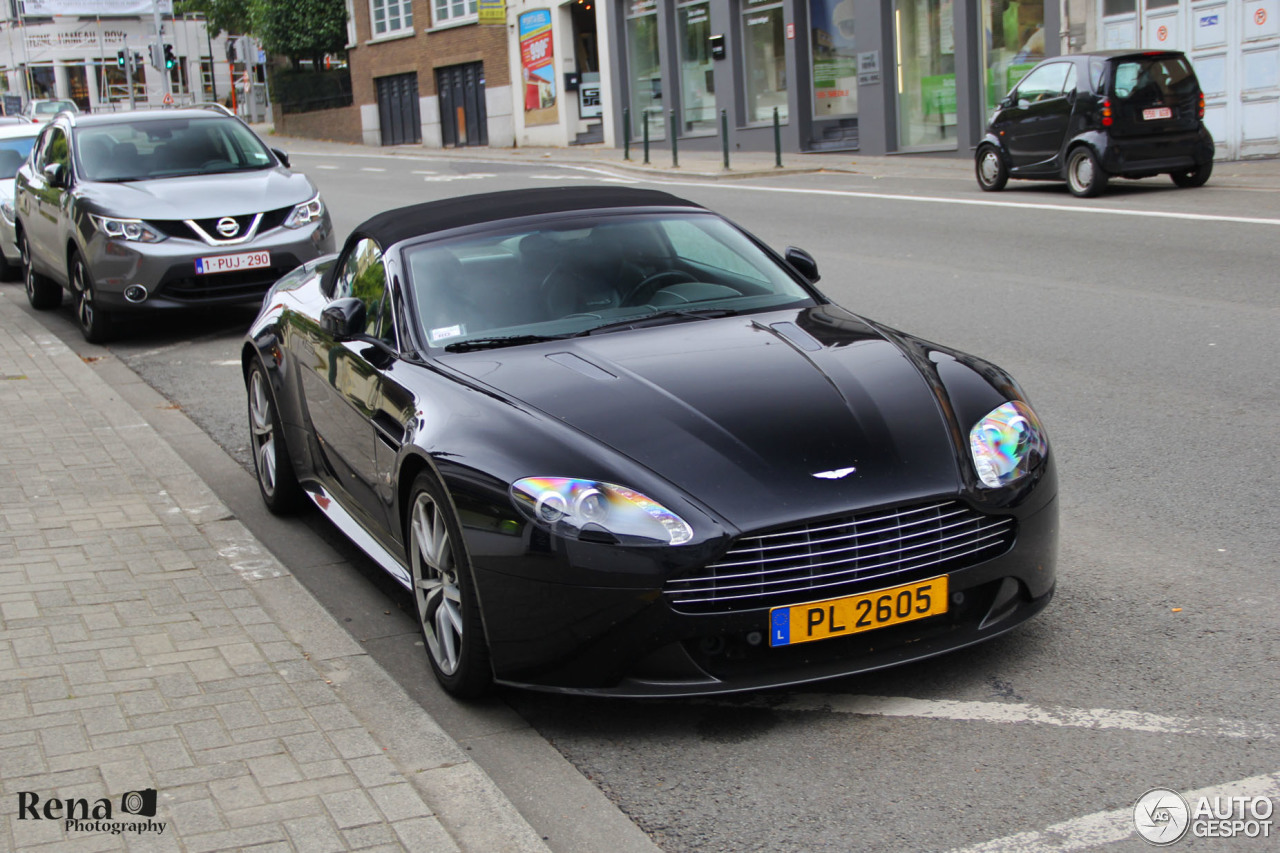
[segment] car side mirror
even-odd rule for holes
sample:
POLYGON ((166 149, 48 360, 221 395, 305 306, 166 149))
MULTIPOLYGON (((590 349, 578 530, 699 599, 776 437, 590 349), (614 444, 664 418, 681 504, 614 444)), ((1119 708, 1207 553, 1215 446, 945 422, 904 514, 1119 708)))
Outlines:
POLYGON ((1014 100, 1012 95, 1007 95, 1000 101, 999 106, 1001 109, 1005 109, 1009 108, 1013 106, 1014 100))
POLYGON ((52 163, 47 165, 43 168, 42 172, 47 183, 50 187, 58 189, 66 188, 68 184, 65 165, 61 163, 52 163))
POLYGON ((1020 109, 1026 109, 1030 107, 1030 103, 1027 99, 1023 98, 1019 98, 1017 101, 1017 107, 1020 109))
POLYGON ((787 262, 810 283, 816 283, 821 279, 815 259, 805 250, 793 246, 787 248, 784 256, 787 262))
POLYGON ((280 149, 276 148, 271 148, 272 152, 283 165, 287 168, 291 168, 291 162, 287 153, 280 149))
POLYGON ((321 312, 321 327, 326 334, 339 341, 350 340, 364 334, 367 322, 365 302, 353 296, 336 300, 321 312))

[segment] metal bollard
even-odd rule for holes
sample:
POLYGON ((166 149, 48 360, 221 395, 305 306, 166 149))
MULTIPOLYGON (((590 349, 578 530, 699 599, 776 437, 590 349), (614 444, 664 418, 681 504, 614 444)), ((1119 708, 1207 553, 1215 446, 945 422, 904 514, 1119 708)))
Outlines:
POLYGON ((630 160, 630 145, 631 141, 630 132, 630 111, 629 107, 623 107, 623 122, 624 160, 630 160))
POLYGON ((643 114, 643 151, 644 155, 643 162, 646 166, 650 164, 649 137, 649 113, 646 109, 643 114))
POLYGON ((775 168, 782 168, 782 160, 780 130, 779 113, 776 105, 773 109, 773 121, 775 152, 775 168))
POLYGON ((678 155, 678 131, 676 111, 673 108, 670 112, 671 144, 673 168, 679 168, 678 155))
POLYGON ((727 113, 723 108, 720 113, 723 159, 723 166, 725 170, 729 170, 730 166, 730 152, 729 143, 727 113))

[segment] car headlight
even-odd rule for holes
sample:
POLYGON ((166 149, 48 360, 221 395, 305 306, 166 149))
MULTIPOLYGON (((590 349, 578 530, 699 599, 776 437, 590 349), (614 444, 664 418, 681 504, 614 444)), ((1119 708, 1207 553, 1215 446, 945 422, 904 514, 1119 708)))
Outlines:
POLYGON ((6 200, 0 203, 0 215, 3 215, 6 222, 12 225, 16 220, 16 214, 12 200, 6 200))
POLYGON ((623 544, 650 544, 679 545, 689 542, 694 534, 690 525, 666 508, 646 496, 621 486, 591 480, 553 477, 529 477, 512 484, 511 493, 517 506, 536 523, 558 534, 574 538, 590 538, 592 533, 609 535, 623 544))
POLYGON ((109 238, 126 240, 132 242, 155 243, 166 239, 165 235, 159 232, 141 220, 135 219, 124 219, 108 217, 90 213, 89 218, 98 230, 109 238))
POLYGON ((970 449, 979 479, 985 485, 992 488, 1008 485, 1029 473, 1047 454, 1047 442, 1039 419, 1026 403, 1012 400, 994 409, 970 430, 970 449))
POLYGON ((282 225, 288 228, 299 228, 319 220, 324 212, 324 204, 318 194, 309 200, 294 207, 282 225))

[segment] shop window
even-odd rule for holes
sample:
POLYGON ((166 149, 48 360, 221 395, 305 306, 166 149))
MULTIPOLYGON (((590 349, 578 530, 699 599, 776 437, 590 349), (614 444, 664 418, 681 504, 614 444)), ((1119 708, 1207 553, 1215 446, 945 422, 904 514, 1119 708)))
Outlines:
POLYGON ((854 15, 854 0, 810 0, 811 48, 811 79, 813 90, 814 118, 855 116, 857 112, 857 62, 854 15))
POLYGON ((374 38, 413 31, 412 6, 412 0, 370 0, 372 28, 374 38))
POLYGON ((788 89, 786 68, 784 11, 782 5, 770 3, 766 0, 747 0, 742 13, 746 92, 747 121, 756 123, 771 122, 776 107, 780 121, 788 120, 788 89))
POLYGON ((1044 0, 982 0, 979 4, 985 47, 980 57, 984 65, 984 91, 985 105, 988 115, 1011 88, 1038 62, 1045 57, 1044 0))
POLYGON ((714 132, 716 128, 716 111, 713 61, 710 52, 710 4, 704 0, 698 0, 678 7, 677 14, 681 52, 680 56, 682 132, 714 132))
POLYGON ((658 34, 657 0, 632 0, 628 4, 626 26, 629 93, 633 140, 642 138, 646 121, 648 125, 650 139, 665 139, 660 53, 658 34))
POLYGON ((954 12, 952 0, 895 0, 894 15, 899 146, 903 149, 920 148, 954 148, 956 141, 956 98, 954 12))
POLYGON ((433 10, 433 22, 435 26, 472 20, 478 20, 477 0, 435 0, 433 10))

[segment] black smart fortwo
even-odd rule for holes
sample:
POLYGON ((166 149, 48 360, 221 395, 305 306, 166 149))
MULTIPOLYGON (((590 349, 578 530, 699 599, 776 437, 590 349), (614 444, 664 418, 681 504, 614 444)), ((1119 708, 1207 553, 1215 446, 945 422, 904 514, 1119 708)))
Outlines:
POLYGON ((1034 67, 1000 103, 976 152, 976 175, 979 186, 986 191, 1002 190, 1009 179, 1065 180, 1072 194, 1090 198, 1102 192, 1110 177, 1143 178, 1167 173, 1179 187, 1200 187, 1209 179, 1213 167, 1214 141, 1204 125, 1205 99, 1189 59, 1177 51, 1112 51, 1048 58, 1034 67))
POLYGON ((1000 635, 1040 612, 1054 593, 1058 526, 1057 480, 1046 434, 1018 383, 991 363, 880 325, 831 303, 816 288, 818 265, 799 248, 779 255, 725 218, 666 193, 631 188, 565 187, 447 199, 381 213, 355 229, 340 254, 308 263, 274 285, 242 352, 257 477, 267 507, 281 513, 307 498, 410 591, 434 674, 451 694, 475 696, 492 683, 627 696, 702 694, 801 683, 927 658, 1000 635))

